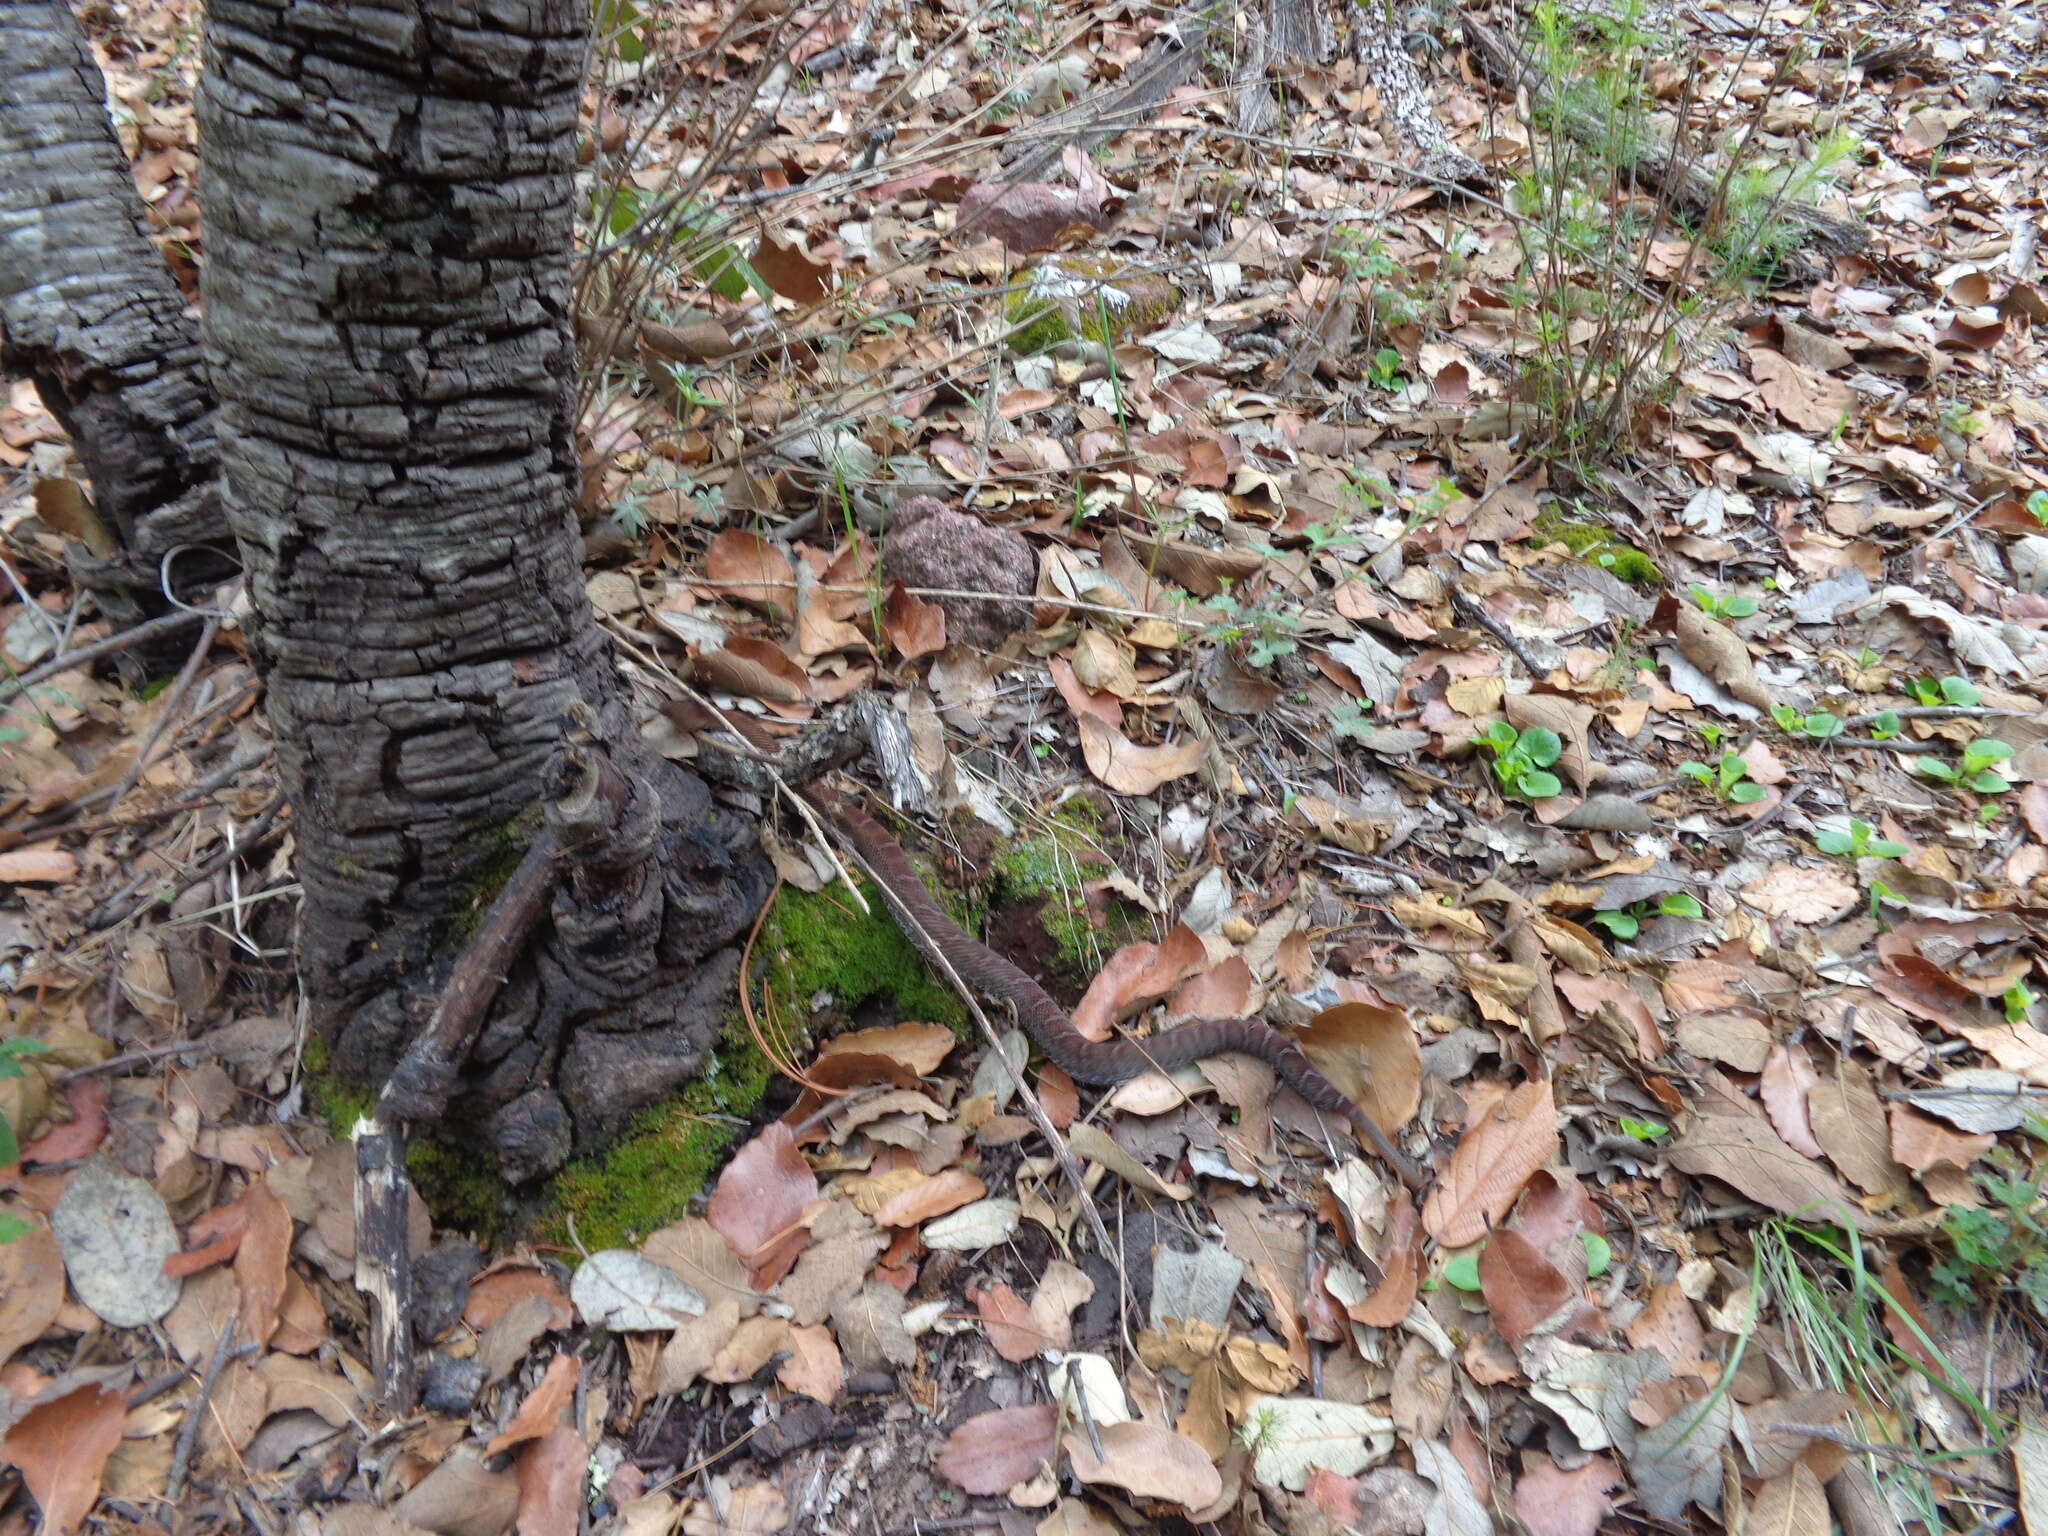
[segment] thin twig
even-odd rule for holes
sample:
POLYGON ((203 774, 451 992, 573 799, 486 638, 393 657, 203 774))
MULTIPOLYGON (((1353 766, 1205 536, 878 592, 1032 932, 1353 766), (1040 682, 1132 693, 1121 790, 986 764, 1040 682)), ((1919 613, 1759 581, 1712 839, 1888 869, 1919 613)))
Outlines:
POLYGON ((184 700, 219 630, 219 618, 209 611, 205 618, 201 634, 189 657, 163 698, 154 721, 131 766, 112 795, 111 806, 118 806, 139 780, 150 764, 152 752, 161 738, 182 712, 184 700))
POLYGON ((233 1336, 239 1326, 239 1314, 230 1313, 223 1326, 193 1402, 175 1443, 173 1459, 166 1482, 165 1502, 174 1510, 179 1505, 189 1465, 201 1426, 219 1377, 231 1357, 233 1336))
POLYGON ((1470 616, 1504 645, 1524 668, 1531 678, 1539 680, 1548 675, 1549 669, 1538 664, 1514 635, 1488 612, 1481 603, 1454 587, 1449 589, 1455 605, 1470 616))
POLYGON ((50 677, 205 620, 209 614, 193 610, 170 614, 123 631, 94 643, 49 659, 0 687, 0 700, 11 698, 50 677))

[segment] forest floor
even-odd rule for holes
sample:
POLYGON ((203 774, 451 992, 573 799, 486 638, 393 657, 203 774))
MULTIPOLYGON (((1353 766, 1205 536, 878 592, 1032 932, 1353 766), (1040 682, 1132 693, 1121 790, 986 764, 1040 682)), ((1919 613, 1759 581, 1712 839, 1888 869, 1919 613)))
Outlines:
MULTIPOLYGON (((343 1093, 319 1080, 290 986, 291 860, 255 678, 231 627, 167 678, 75 667, 12 703, 0 747, 0 1114, 20 1135, 0 1253, 0 1530, 247 1527, 268 1533, 1168 1531, 1575 1536, 1625 1529, 2047 1534, 2048 1164, 2048 440, 2041 19, 1977 1, 1401 16, 1448 144, 1483 173, 1463 190, 1405 175, 1401 74, 1351 42, 1362 18, 1294 2, 1207 16, 1111 3, 636 7, 606 0, 616 37, 587 109, 591 220, 579 282, 589 586, 665 751, 687 759, 722 726, 771 745, 865 690, 901 713, 932 815, 896 823, 951 901, 1097 1034, 1245 1013, 1296 1026, 1315 1060, 1434 1173, 1419 1201, 1254 1061, 1229 1056, 1096 1095, 1045 1064, 1013 1076, 929 978, 893 975, 834 858, 798 823, 772 839, 781 884, 727 1079, 686 1132, 583 1171, 561 1231, 492 1234, 492 1200, 438 1204, 418 1291, 429 1406, 393 1422, 371 1408, 343 1093), (1486 36, 1519 39, 1528 73, 1505 84, 1486 36), (736 1147, 702 1192, 658 1181, 736 1147)), ((192 114, 200 20, 191 0, 95 0, 83 9, 160 243, 189 289, 205 249, 192 114)), ((68 474, 64 437, 22 382, 0 402, 6 665, 18 675, 107 631, 70 589, 29 487, 68 474)))

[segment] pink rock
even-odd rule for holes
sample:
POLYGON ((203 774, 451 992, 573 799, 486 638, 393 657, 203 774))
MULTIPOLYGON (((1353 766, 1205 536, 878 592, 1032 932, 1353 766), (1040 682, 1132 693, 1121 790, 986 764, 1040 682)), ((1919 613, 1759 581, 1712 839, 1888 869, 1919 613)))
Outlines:
POLYGON ((968 189, 958 204, 956 231, 969 239, 994 237, 1016 252, 1041 252, 1053 249, 1060 233, 1072 225, 1083 224, 1099 229, 1106 225, 1107 215, 1100 198, 1082 190, 1034 182, 1014 183, 979 183, 968 189))
MULTIPOLYGON (((887 531, 883 557, 884 574, 909 586, 1028 597, 1034 588, 1036 561, 1030 546, 1017 531, 991 526, 977 517, 948 507, 932 496, 914 496, 895 511, 887 531)), ((946 614, 948 641, 990 650, 1030 624, 1030 608, 1027 603, 972 596, 932 598, 946 614)))

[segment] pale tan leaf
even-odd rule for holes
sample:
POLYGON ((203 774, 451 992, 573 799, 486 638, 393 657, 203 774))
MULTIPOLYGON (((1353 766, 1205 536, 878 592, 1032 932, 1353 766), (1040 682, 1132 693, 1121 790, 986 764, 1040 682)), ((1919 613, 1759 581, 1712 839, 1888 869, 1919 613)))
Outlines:
POLYGON ((1745 1536, 1828 1536, 1832 1527, 1826 1494, 1812 1472, 1796 1462, 1786 1473, 1765 1483, 1753 1499, 1744 1528, 1745 1536))
POLYGON ((1188 1438, 1140 1421, 1099 1426, 1098 1432, 1103 1454, 1098 1458, 1087 1434, 1070 1431, 1065 1444, 1073 1472, 1083 1483, 1111 1485, 1143 1499, 1157 1499, 1197 1510, 1214 1502, 1222 1493, 1222 1477, 1206 1452, 1188 1438))
POLYGON ((1147 747, 1133 743, 1118 730, 1089 713, 1076 716, 1084 760, 1097 779, 1118 793, 1139 796, 1152 794, 1164 783, 1190 775, 1198 769, 1211 747, 1207 741, 1191 735, 1171 744, 1147 747))

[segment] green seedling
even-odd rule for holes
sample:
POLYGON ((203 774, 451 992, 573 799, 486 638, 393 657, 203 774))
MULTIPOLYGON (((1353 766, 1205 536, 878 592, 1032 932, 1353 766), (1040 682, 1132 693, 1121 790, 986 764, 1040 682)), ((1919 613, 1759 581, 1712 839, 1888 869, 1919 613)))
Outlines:
POLYGON ((1860 859, 1864 857, 1899 858, 1909 851, 1905 845, 1876 835, 1869 823, 1852 818, 1846 831, 1830 828, 1819 829, 1815 835, 1816 844, 1824 854, 1860 859))
MULTIPOLYGON (((2048 1226, 2043 1223, 2041 1180, 1980 1171, 1974 1179, 1990 1200, 1983 1208, 1949 1207, 1941 1228, 1951 1245, 1951 1254, 1931 1269, 1930 1278, 1936 1298, 1958 1308, 1981 1308, 1985 1292, 1994 1297, 2007 1290, 2015 1291, 2029 1302, 2037 1314, 2048 1319, 2048 1226)), ((2007 1158, 2007 1166, 2017 1176, 2017 1160, 2007 1158)))
POLYGON ((1940 678, 1922 677, 1908 683, 1905 688, 1916 704, 1924 707, 1950 706, 1971 707, 1980 703, 1981 694, 1975 686, 1960 676, 1947 675, 1940 678))
POLYGON ((2001 1002, 2007 1022, 2017 1025, 2027 1023, 2033 1005, 2038 998, 2024 982, 2018 982, 2001 994, 2001 1002))
POLYGON ((2008 743, 1991 738, 1980 738, 1967 745, 1959 765, 1924 755, 1913 759, 1913 770, 1936 781, 1990 795, 2002 794, 2011 788, 2011 783, 1991 766, 2014 756, 2014 750, 2008 743))
POLYGON ((1689 587, 1690 593, 1701 610, 1710 617, 1723 621, 1743 618, 1756 614, 1759 604, 1752 598, 1737 595, 1719 596, 1706 587, 1695 584, 1689 587))
POLYGON ((1873 739, 1883 741, 1897 738, 1901 733, 1901 719, 1895 711, 1887 710, 1876 714, 1869 723, 1869 731, 1873 739))
POLYGON ((1878 654, 1872 648, 1865 646, 1859 653, 1857 664, 1858 668, 1863 671, 1868 671, 1876 667, 1881 659, 1878 654))
POLYGON ((1646 1143, 1652 1143, 1669 1133, 1670 1127, 1663 1123, 1621 1115, 1618 1122, 1620 1131, 1630 1138, 1646 1143))
POLYGON ((1405 387, 1406 381, 1400 372, 1402 360, 1399 353, 1391 348, 1381 348, 1374 353, 1367 366, 1368 379, 1376 387, 1391 394, 1405 387))
POLYGON ((1556 733, 1539 727, 1521 733, 1504 721, 1495 721, 1474 743, 1494 751, 1493 774, 1509 795, 1528 800, 1549 798, 1560 794, 1563 786, 1556 775, 1548 771, 1561 755, 1562 741, 1556 733))
POLYGON ((1456 1289, 1470 1293, 1477 1293, 1482 1289, 1478 1266, 1478 1255, 1476 1251, 1456 1255, 1447 1261, 1442 1276, 1444 1283, 1456 1289))
POLYGON ((1749 766, 1738 754, 1724 753, 1715 768, 1694 760, 1681 763, 1678 770, 1681 774, 1698 780, 1720 800, 1735 804, 1751 804, 1763 800, 1767 793, 1765 787, 1751 779, 1749 766))
POLYGON ((1702 738, 1710 752, 1719 751, 1724 735, 1724 729, 1716 724, 1708 723, 1703 723, 1700 728, 1702 738))
POLYGON ((1827 710, 1805 715, 1787 705, 1773 705, 1771 709, 1772 716, 1781 729, 1792 735, 1804 735, 1818 741, 1841 735, 1845 728, 1844 720, 1827 710))
POLYGON ((1889 925, 1881 913, 1884 902, 1902 903, 1904 898, 1881 880, 1874 879, 1870 882, 1867 904, 1867 914, 1879 927, 1881 931, 1889 931, 1889 925))
MULTIPOLYGON (((0 1079, 18 1079, 26 1075, 21 1057, 46 1052, 50 1048, 44 1041, 28 1037, 11 1037, 0 1041, 0 1079)), ((0 1168, 20 1162, 21 1152, 16 1129, 5 1115, 0 1115, 0 1168)), ((12 1243, 30 1230, 30 1224, 13 1214, 0 1212, 0 1244, 12 1243)))
POLYGON ((1590 1232, 1582 1232, 1580 1236, 1587 1255, 1587 1273, 1589 1279, 1598 1279, 1608 1272, 1612 1264, 1613 1252, 1611 1244, 1601 1235, 1590 1232))
POLYGON ((2048 491, 2036 490, 2028 494, 2025 503, 2026 510, 2042 525, 2048 526, 2048 491))
POLYGON ((1666 916, 1697 918, 1705 916, 1700 903, 1688 894, 1676 892, 1667 894, 1653 902, 1647 899, 1633 903, 1626 908, 1597 910, 1591 921, 1596 925, 1604 928, 1617 939, 1628 940, 1637 937, 1644 920, 1649 917, 1666 916))

